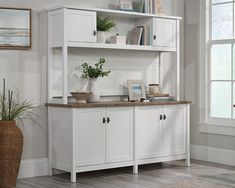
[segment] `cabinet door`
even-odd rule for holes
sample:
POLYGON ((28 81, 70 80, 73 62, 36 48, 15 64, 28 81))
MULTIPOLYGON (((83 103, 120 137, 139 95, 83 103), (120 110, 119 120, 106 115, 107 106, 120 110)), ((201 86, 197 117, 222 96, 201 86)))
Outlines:
POLYGON ((96 32, 96 12, 89 11, 75 10, 68 10, 68 20, 67 18, 68 26, 68 41, 73 42, 96 42, 96 34, 93 32, 96 32))
POLYGON ((124 161, 128 161, 133 160, 133 108, 131 107, 116 107, 114 108, 107 108, 107 114, 106 135, 106 163, 119 162, 124 161))
POLYGON ((95 109, 89 108, 91 109, 81 109, 77 110, 75 115, 76 121, 76 123, 74 127, 75 131, 75 145, 76 165, 79 166, 93 165, 97 164, 101 164, 105 163, 105 125, 103 122, 103 117, 105 117, 105 109, 103 108, 99 108, 95 109))
POLYGON ((161 47, 166 48, 164 47, 172 48, 176 48, 176 20, 166 19, 158 18, 154 18, 153 21, 153 45, 159 47, 161 47))
POLYGON ((162 111, 162 107, 139 107, 136 118, 137 132, 137 136, 138 144, 137 142, 138 159, 145 159, 157 157, 160 155, 161 137, 162 132, 161 129, 161 125, 162 121, 160 120, 160 116, 162 111))
POLYGON ((162 138, 162 154, 163 156, 181 154, 185 154, 186 150, 186 106, 184 105, 177 105, 173 106, 164 106, 163 109, 163 114, 164 114, 166 118, 163 122, 163 126, 162 133, 163 131, 162 138))

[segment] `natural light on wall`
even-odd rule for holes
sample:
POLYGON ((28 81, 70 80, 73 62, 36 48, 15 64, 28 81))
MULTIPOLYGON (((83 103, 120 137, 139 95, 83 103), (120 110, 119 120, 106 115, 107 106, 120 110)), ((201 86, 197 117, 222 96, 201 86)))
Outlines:
POLYGON ((211 16, 210 43, 211 53, 210 60, 209 73, 208 71, 210 88, 209 94, 210 110, 210 117, 223 118, 235 118, 235 111, 233 107, 233 103, 235 102, 235 87, 234 83, 235 79, 235 36, 235 26, 234 22, 235 18, 235 1, 229 0, 211 0, 211 16))

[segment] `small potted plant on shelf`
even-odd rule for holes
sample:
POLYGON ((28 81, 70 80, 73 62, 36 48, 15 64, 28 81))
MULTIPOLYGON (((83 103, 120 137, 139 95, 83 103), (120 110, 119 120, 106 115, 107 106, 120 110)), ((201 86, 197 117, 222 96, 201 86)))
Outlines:
POLYGON ((23 135, 20 129, 16 125, 16 120, 22 121, 24 118, 33 120, 34 112, 34 107, 29 101, 25 100, 21 101, 19 98, 18 92, 14 92, 10 90, 6 91, 5 86, 5 78, 3 81, 3 90, 0 96, 0 187, 6 188, 16 186, 16 180, 18 175, 22 152, 23 144, 23 135))
POLYGON ((104 18, 103 19, 97 16, 97 31, 98 31, 97 35, 97 39, 98 43, 105 43, 106 41, 106 32, 111 31, 109 30, 117 25, 113 22, 112 18, 108 17, 104 18))
POLYGON ((83 63, 81 66, 82 75, 81 78, 84 79, 88 79, 88 86, 87 90, 91 93, 89 96, 87 101, 90 102, 99 102, 100 98, 99 90, 97 84, 97 80, 99 77, 103 77, 107 76, 111 73, 110 69, 109 71, 105 71, 104 72, 103 67, 106 61, 104 58, 100 58, 99 62, 94 65, 96 66, 92 66, 86 63, 83 63))

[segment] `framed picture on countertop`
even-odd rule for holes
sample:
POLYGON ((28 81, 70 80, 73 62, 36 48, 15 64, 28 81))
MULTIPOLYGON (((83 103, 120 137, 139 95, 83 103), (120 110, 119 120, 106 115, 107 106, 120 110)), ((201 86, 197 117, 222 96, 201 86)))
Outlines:
POLYGON ((146 99, 146 94, 145 85, 143 81, 141 80, 129 80, 127 81, 128 85, 129 99, 131 101, 136 101, 141 99, 142 98, 146 99))

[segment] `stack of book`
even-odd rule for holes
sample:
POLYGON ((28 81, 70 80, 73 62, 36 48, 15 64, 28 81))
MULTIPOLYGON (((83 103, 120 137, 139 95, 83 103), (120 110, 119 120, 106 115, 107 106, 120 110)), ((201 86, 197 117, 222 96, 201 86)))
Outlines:
POLYGON ((149 26, 145 25, 143 26, 137 26, 137 28, 143 28, 142 35, 141 36, 140 45, 150 45, 150 30, 149 26))
POLYGON ((143 13, 152 14, 156 14, 160 15, 164 13, 163 12, 161 6, 161 0, 120 0, 120 4, 118 5, 112 5, 112 4, 109 6, 110 8, 115 10, 130 11, 138 12, 143 13))
POLYGON ((175 98, 171 96, 168 95, 170 94, 160 94, 156 95, 147 95, 147 99, 151 102, 166 101, 175 101, 175 98))
POLYGON ((127 37, 127 44, 132 45, 150 45, 150 30, 149 26, 145 25, 146 26, 138 26, 132 30, 128 32, 127 37))
POLYGON ((144 0, 144 11, 145 13, 154 14, 163 14, 161 7, 160 0, 144 0))
POLYGON ((143 27, 137 27, 128 32, 127 37, 127 44, 132 45, 140 45, 141 41, 141 39, 143 32, 143 27))

